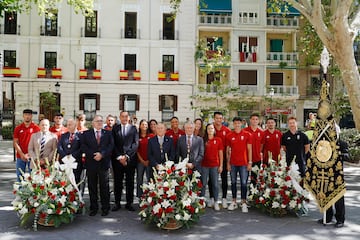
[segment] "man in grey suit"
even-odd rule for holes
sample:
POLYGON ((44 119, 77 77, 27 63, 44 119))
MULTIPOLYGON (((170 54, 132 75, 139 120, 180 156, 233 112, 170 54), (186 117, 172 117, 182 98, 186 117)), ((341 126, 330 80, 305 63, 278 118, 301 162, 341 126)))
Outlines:
POLYGON ((40 123, 40 132, 35 133, 31 135, 31 137, 28 148, 28 154, 34 161, 31 162, 30 167, 33 170, 35 166, 32 164, 40 164, 40 166, 45 166, 45 159, 48 159, 49 163, 54 160, 55 154, 57 147, 57 136, 49 131, 50 123, 48 119, 43 119, 40 123))
POLYGON ((194 123, 190 122, 186 122, 184 126, 185 130, 185 135, 181 136, 178 141, 177 144, 176 153, 176 157, 177 161, 184 160, 182 159, 188 158, 189 160, 187 164, 188 169, 200 170, 201 168, 201 164, 204 154, 204 145, 203 140, 201 137, 197 136, 194 135, 194 130, 195 128, 194 123))

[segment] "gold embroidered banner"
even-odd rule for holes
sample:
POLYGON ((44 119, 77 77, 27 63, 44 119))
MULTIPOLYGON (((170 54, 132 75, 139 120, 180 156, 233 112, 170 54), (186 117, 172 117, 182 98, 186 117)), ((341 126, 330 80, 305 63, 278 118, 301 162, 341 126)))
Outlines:
POLYGON ((318 113, 318 119, 316 119, 316 125, 313 136, 313 140, 310 151, 310 156, 307 160, 307 169, 304 180, 304 186, 313 196, 316 200, 321 212, 325 211, 330 207, 345 194, 346 190, 344 179, 343 164, 339 158, 340 152, 337 143, 338 138, 336 130, 336 125, 335 121, 332 117, 332 111, 328 93, 328 87, 327 82, 323 80, 321 91, 318 113))

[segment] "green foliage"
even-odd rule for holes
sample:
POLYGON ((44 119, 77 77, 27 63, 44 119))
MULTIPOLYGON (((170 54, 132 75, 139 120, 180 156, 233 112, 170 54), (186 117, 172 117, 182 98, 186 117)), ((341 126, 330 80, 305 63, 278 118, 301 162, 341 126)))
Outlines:
POLYGON ((338 92, 335 96, 334 102, 333 100, 332 103, 334 107, 334 117, 340 120, 343 117, 351 113, 351 108, 348 96, 346 95, 342 92, 338 92))
POLYGON ((340 134, 340 138, 346 142, 348 143, 349 147, 350 160, 353 162, 359 162, 360 158, 360 145, 359 147, 360 139, 360 133, 357 129, 353 128, 355 129, 342 129, 340 134))
MULTIPOLYGON (((46 14, 50 9, 57 9, 58 4, 64 0, 6 0, 0 0, 0 17, 4 16, 3 15, 4 11, 13 12, 13 11, 18 12, 29 12, 32 7, 36 6, 39 14, 40 15, 46 14)), ((80 13, 84 15, 88 15, 93 13, 93 4, 94 0, 66 0, 67 4, 71 5, 73 8, 75 13, 80 13)))
POLYGON ((3 139, 9 139, 7 140, 13 139, 13 130, 14 130, 12 125, 8 125, 10 126, 3 126, 2 129, 2 133, 3 139))

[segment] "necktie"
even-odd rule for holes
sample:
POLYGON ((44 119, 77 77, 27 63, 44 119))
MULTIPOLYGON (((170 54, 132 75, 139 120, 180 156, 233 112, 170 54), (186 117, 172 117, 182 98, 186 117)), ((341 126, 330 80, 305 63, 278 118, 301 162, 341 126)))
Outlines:
POLYGON ((100 139, 101 137, 99 129, 97 132, 96 130, 96 135, 97 143, 100 144, 100 139))
POLYGON ((69 143, 71 144, 73 141, 74 137, 74 133, 70 133, 69 143))
POLYGON ((126 133, 126 129, 125 125, 122 125, 122 134, 124 137, 126 133))
POLYGON ((191 141, 191 136, 187 136, 187 149, 188 155, 190 153, 191 141))
POLYGON ((43 133, 40 143, 40 158, 41 158, 45 157, 43 156, 44 154, 45 145, 46 139, 44 134, 43 133))

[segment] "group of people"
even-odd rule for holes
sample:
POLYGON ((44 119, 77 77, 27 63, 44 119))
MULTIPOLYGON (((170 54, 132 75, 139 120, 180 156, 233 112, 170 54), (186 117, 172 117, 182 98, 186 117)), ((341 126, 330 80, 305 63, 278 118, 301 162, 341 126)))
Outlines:
POLYGON ((81 174, 85 168, 90 198, 90 216, 95 216, 99 210, 98 197, 98 187, 100 191, 101 211, 102 216, 108 215, 110 210, 118 211, 121 207, 122 194, 125 180, 126 203, 125 208, 130 211, 134 211, 134 182, 135 174, 137 184, 136 197, 141 197, 145 174, 148 182, 153 176, 153 169, 158 169, 160 165, 168 161, 178 162, 187 159, 187 168, 200 171, 203 184, 201 195, 205 196, 207 186, 210 194, 207 205, 218 211, 221 205, 223 209, 234 210, 240 206, 243 213, 248 211, 247 201, 248 177, 254 184, 257 176, 251 171, 252 167, 267 163, 269 159, 276 161, 280 160, 280 152, 282 148, 285 152, 288 166, 294 158, 299 167, 300 175, 304 176, 306 168, 306 156, 310 146, 308 137, 302 132, 297 129, 297 121, 295 117, 289 117, 288 122, 289 131, 283 133, 276 129, 276 120, 270 117, 266 121, 266 129, 260 128, 260 117, 257 113, 250 116, 248 127, 246 120, 237 117, 233 118, 233 131, 224 125, 224 115, 220 112, 215 112, 213 116, 213 122, 203 126, 203 120, 199 117, 192 122, 188 120, 181 129, 178 118, 174 116, 170 121, 171 126, 168 130, 166 125, 155 120, 141 120, 138 125, 131 123, 128 112, 124 111, 120 112, 119 121, 112 115, 108 115, 105 123, 102 115, 97 115, 92 119, 92 129, 85 128, 85 115, 79 114, 77 119, 67 119, 66 127, 63 126, 63 115, 59 113, 54 118, 54 126, 50 127, 50 123, 48 119, 41 120, 39 126, 32 122, 32 113, 31 109, 24 109, 23 114, 23 122, 14 129, 14 144, 17 154, 16 165, 18 182, 26 167, 32 168, 29 163, 34 162, 43 166, 45 156, 49 161, 60 160, 69 154, 76 159, 78 165, 74 172, 76 180, 79 184, 81 174), (115 204, 110 209, 109 168, 113 171, 115 204), (232 199, 228 204, 227 194, 228 190, 228 174, 230 172, 232 199), (237 199, 237 180, 239 174, 241 197, 239 205, 237 199), (219 173, 221 178, 222 202, 218 199, 219 191, 219 173), (58 158, 54 155, 58 152, 58 158))

